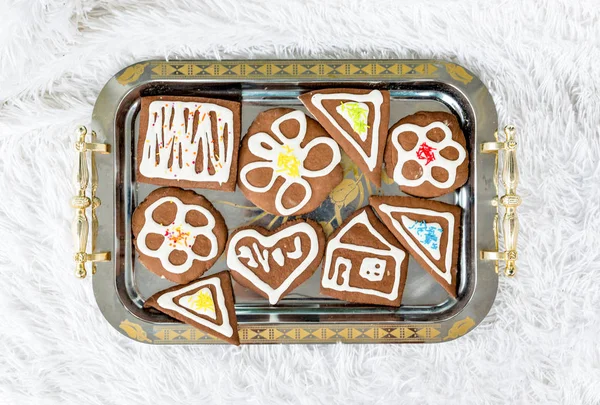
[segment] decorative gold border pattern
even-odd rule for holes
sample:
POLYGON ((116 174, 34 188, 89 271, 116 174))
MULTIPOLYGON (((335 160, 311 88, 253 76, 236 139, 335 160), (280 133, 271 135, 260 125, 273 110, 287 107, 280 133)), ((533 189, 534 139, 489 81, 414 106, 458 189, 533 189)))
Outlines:
MULTIPOLYGON (((393 62, 387 63, 380 61, 342 61, 332 60, 330 61, 274 61, 270 62, 252 61, 194 62, 159 62, 151 65, 151 78, 187 78, 194 77, 203 78, 240 79, 254 79, 263 77, 268 79, 311 78, 333 78, 364 77, 370 80, 389 77, 402 77, 429 78, 438 77, 438 68, 435 64, 427 62, 403 63, 393 62)), ((134 69, 125 76, 133 77, 134 69)))
MULTIPOLYGON (((279 325, 275 327, 267 325, 248 325, 239 327, 240 342, 244 344, 263 343, 332 343, 336 342, 367 343, 410 343, 437 342, 441 341, 440 324, 415 325, 371 324, 343 324, 339 325, 325 324, 312 326, 296 325, 279 325)), ((153 336, 155 344, 166 343, 170 344, 179 343, 194 343, 200 341, 204 343, 221 343, 223 342, 205 333, 190 326, 182 324, 181 325, 154 327, 153 336)))

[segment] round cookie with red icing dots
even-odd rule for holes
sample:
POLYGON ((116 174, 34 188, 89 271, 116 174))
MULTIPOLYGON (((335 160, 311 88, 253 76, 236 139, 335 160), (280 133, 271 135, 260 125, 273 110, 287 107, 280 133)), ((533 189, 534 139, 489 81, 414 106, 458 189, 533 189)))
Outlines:
POLYGON ((387 175, 395 181, 403 192, 415 196, 428 198, 440 196, 451 192, 464 185, 468 179, 469 171, 469 160, 465 137, 455 116, 445 112, 418 112, 400 120, 390 128, 384 157, 387 175))
POLYGON ((173 282, 185 284, 199 277, 215 263, 224 250, 227 240, 228 231, 223 218, 207 199, 193 191, 174 187, 164 187, 153 191, 134 211, 132 219, 132 228, 136 250, 143 265, 152 272, 173 282))

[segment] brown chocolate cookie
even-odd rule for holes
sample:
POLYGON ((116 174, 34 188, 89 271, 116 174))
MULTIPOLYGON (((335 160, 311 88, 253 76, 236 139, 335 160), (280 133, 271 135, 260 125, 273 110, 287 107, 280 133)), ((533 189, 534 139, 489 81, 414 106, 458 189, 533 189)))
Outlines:
POLYGON ((157 97, 143 97, 141 103, 139 140, 137 150, 137 181, 165 186, 214 189, 234 192, 236 184, 238 153, 240 136, 240 102, 194 97, 159 96, 157 97))
POLYGON ((408 268, 408 255, 404 249, 385 226, 379 221, 371 208, 367 206, 358 210, 343 222, 339 228, 329 237, 326 249, 321 284, 321 293, 343 300, 360 303, 391 306, 400 306, 408 268))
POLYGON ((339 147, 335 142, 317 122, 309 118, 301 111, 283 108, 277 108, 259 113, 242 142, 239 160, 240 171, 238 185, 246 197, 257 206, 272 214, 285 216, 298 215, 312 211, 326 199, 330 191, 342 181, 341 155, 339 147))
POLYGON ((374 196, 370 198, 370 203, 374 208, 381 219, 399 241, 410 253, 435 279, 453 297, 457 297, 457 267, 460 233, 461 208, 457 206, 419 198, 395 196, 374 196))
POLYGON ((231 271, 233 278, 242 285, 253 290, 267 299, 273 305, 290 292, 309 278, 315 271, 319 265, 323 255, 325 243, 325 235, 320 225, 314 221, 297 219, 286 223, 275 230, 270 231, 264 228, 252 226, 240 228, 233 232, 230 237, 227 248, 227 265, 231 271))
POLYGON ((164 187, 153 191, 134 211, 132 225, 135 246, 141 262, 151 271, 174 282, 182 284, 198 278, 215 263, 224 250, 227 239, 227 228, 221 215, 208 200, 192 191, 169 187, 164 187))
POLYGON ((319 90, 303 94, 299 98, 309 111, 337 142, 348 155, 359 167, 366 177, 379 187, 381 183, 381 170, 389 122, 390 108, 390 96, 388 91, 380 90, 339 88, 319 90))
POLYGON ((469 160, 465 137, 455 116, 445 112, 419 112, 402 119, 390 128, 385 154, 385 159, 387 175, 395 181, 403 192, 411 195, 428 198, 444 195, 460 187, 466 183, 469 173, 469 160))
POLYGON ((159 292, 150 297, 143 305, 147 308, 154 308, 180 321, 190 325, 210 335, 236 345, 240 343, 234 304, 234 298, 230 275, 226 270, 194 281, 183 286, 179 285, 159 292))

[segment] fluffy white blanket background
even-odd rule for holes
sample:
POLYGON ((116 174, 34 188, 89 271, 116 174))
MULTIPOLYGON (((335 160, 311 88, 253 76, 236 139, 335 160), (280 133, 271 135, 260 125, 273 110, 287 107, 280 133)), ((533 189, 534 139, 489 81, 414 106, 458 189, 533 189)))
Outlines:
POLYGON ((350 403, 471 404, 600 404, 600 58, 600 9, 597 2, 553 1, 450 2, 290 1, 279 3, 216 1, 97 0, 88 2, 69 0, 0 3, 0 320, 0 404, 64 404, 233 403, 276 404, 350 403), (501 279, 497 301, 488 318, 473 332, 455 342, 433 345, 367 345, 215 347, 151 347, 124 338, 107 324, 94 303, 90 278, 80 282, 73 275, 70 207, 73 131, 77 124, 89 122, 95 98, 106 81, 121 68, 144 58, 298 58, 329 57, 352 58, 436 58, 454 61, 474 71, 490 89, 498 108, 500 125, 517 124, 522 195, 519 273, 515 280, 501 279))

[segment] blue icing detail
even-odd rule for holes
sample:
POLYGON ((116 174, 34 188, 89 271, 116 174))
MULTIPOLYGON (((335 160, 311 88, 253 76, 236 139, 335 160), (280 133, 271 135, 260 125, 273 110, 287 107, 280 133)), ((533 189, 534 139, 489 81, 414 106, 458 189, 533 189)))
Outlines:
POLYGON ((407 228, 414 231, 418 237, 420 243, 426 246, 428 246, 432 249, 437 250, 439 245, 440 240, 443 230, 441 226, 437 224, 428 224, 423 220, 421 221, 416 221, 410 226, 407 228))

